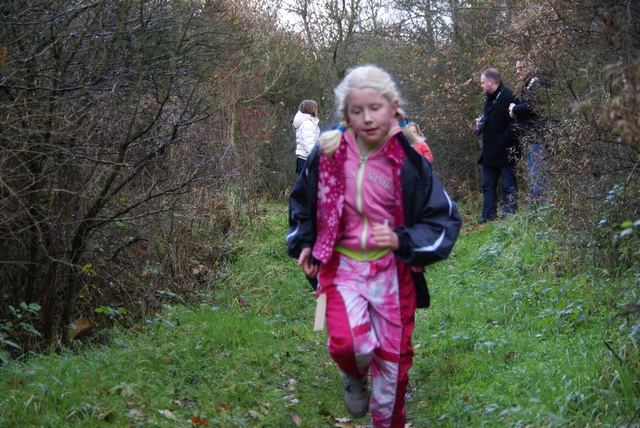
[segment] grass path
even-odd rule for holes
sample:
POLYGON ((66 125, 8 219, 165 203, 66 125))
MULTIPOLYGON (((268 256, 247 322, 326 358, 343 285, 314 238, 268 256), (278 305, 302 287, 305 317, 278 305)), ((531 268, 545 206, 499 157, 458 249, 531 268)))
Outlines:
MULTIPOLYGON (((312 330, 314 298, 297 266, 285 254, 286 213, 284 206, 269 206, 262 218, 254 220, 255 230, 235 242, 237 255, 224 278, 212 291, 212 298, 195 307, 167 306, 138 331, 114 331, 109 346, 92 346, 81 352, 31 356, 25 360, 0 367, 0 427, 124 426, 129 427, 299 427, 365 426, 366 420, 350 421, 341 401, 341 377, 325 350, 326 333, 312 330)), ((625 306, 637 303, 637 272, 631 271, 615 276, 595 269, 573 272, 542 217, 524 217, 474 228, 466 227, 450 259, 428 268, 427 275, 432 295, 432 309, 418 311, 414 343, 416 350, 407 407, 412 427, 600 427, 639 426, 638 314, 619 316, 625 306)))

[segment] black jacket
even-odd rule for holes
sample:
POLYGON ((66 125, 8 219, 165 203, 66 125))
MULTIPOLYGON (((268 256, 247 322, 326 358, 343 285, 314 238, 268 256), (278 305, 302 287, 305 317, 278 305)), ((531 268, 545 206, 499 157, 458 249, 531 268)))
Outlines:
POLYGON ((522 82, 522 86, 516 97, 515 105, 512 111, 516 115, 516 119, 518 126, 518 136, 521 137, 525 136, 532 137, 534 141, 538 139, 545 125, 545 121, 538 112, 536 108, 539 93, 542 87, 541 81, 536 76, 527 76, 522 82))
POLYGON ((482 138, 483 148, 478 163, 490 167, 504 167, 516 164, 519 157, 518 139, 515 131, 514 122, 509 115, 509 105, 515 102, 514 93, 501 83, 499 87, 491 94, 487 94, 484 106, 483 112, 485 120, 485 126, 482 133, 482 138))
MULTIPOLYGON (((402 133, 397 136, 408 156, 401 168, 401 175, 405 225, 394 229, 399 239, 399 248, 394 253, 404 263, 411 266, 423 267, 448 257, 456 241, 461 225, 461 218, 455 205, 437 179, 430 165, 422 155, 415 151, 410 143, 402 133)), ((318 177, 320 153, 319 144, 316 144, 299 176, 289 199, 289 232, 287 238, 287 253, 294 258, 298 258, 302 249, 306 247, 313 247, 317 234, 316 224, 318 177)), ((418 272, 414 277, 417 293, 418 307, 429 307, 429 297, 424 275, 418 272)))

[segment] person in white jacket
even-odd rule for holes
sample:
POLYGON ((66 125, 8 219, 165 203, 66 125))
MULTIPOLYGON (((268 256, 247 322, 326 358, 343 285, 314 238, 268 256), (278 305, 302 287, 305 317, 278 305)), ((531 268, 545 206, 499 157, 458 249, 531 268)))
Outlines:
POLYGON ((296 175, 302 170, 308 156, 313 148, 320 133, 318 114, 318 107, 316 102, 312 100, 303 100, 300 105, 293 121, 293 126, 296 133, 296 175))

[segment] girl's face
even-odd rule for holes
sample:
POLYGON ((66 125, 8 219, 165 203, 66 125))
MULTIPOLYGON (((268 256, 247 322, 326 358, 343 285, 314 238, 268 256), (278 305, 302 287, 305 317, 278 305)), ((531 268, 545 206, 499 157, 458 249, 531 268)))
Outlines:
POLYGON ((374 148, 385 142, 388 133, 392 125, 391 119, 395 116, 398 108, 398 99, 391 103, 375 89, 371 88, 360 88, 351 90, 347 98, 347 113, 349 122, 356 134, 362 142, 374 148))

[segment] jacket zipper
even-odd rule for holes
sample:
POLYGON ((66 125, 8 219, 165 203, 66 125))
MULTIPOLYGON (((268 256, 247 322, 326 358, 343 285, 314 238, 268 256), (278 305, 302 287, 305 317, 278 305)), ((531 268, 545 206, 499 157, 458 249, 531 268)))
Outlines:
POLYGON ((368 261, 366 251, 366 242, 368 226, 368 218, 363 215, 363 199, 362 192, 364 177, 365 167, 367 156, 360 155, 360 160, 357 178, 356 193, 356 206, 357 210, 363 217, 363 226, 360 238, 361 248, 363 252, 364 261, 368 261))

